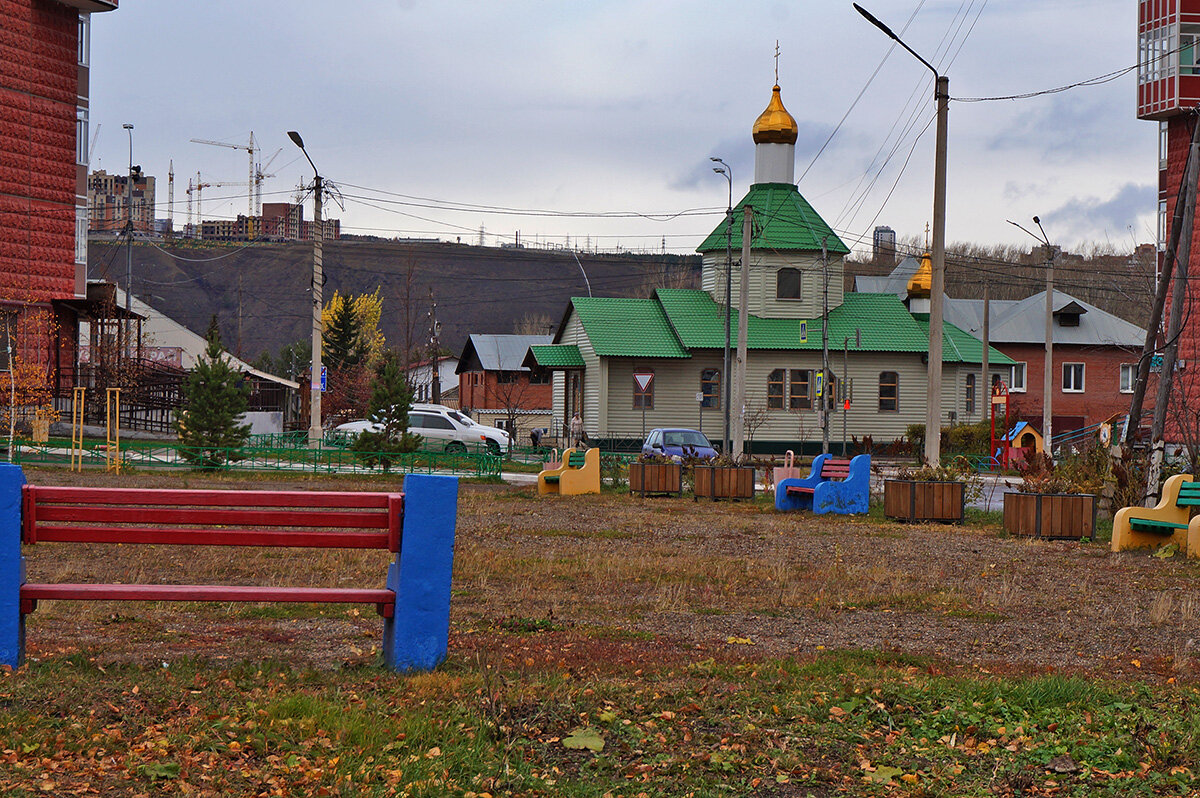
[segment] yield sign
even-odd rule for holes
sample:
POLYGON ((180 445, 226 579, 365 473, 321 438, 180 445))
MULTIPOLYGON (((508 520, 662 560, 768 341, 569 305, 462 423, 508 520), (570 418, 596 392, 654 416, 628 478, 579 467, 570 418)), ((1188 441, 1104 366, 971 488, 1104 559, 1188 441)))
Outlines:
POLYGON ((646 392, 653 380, 654 376, 654 372, 635 372, 633 375, 636 382, 641 392, 646 392))

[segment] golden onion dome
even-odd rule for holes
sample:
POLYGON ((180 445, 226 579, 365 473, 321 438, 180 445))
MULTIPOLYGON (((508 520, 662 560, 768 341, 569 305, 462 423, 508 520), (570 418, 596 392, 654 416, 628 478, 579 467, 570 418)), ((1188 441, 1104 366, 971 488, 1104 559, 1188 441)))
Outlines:
POLYGON ((777 83, 773 88, 773 94, 767 107, 758 118, 753 127, 753 140, 756 144, 763 143, 772 143, 795 144, 798 137, 798 127, 795 120, 782 104, 780 87, 777 83))
POLYGON ((909 298, 931 298, 932 268, 931 257, 929 253, 925 253, 922 257, 920 266, 910 279, 907 285, 907 293, 909 298))

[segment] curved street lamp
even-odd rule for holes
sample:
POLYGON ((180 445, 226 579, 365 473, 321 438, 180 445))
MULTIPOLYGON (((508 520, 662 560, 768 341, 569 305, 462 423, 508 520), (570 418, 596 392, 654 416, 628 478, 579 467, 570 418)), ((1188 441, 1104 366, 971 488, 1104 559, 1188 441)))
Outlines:
POLYGON ((322 217, 323 179, 305 148, 302 137, 297 131, 288 131, 289 138, 300 149, 314 170, 314 199, 312 305, 312 364, 310 378, 310 420, 308 440, 310 448, 318 448, 322 442, 323 432, 321 420, 322 380, 322 334, 323 330, 322 309, 323 265, 323 226, 322 217))
POLYGON ((944 285, 947 136, 949 89, 949 78, 938 73, 937 69, 899 38, 890 28, 855 2, 853 7, 868 21, 901 46, 931 71, 935 78, 935 100, 937 111, 933 229, 932 263, 928 359, 927 370, 927 405, 924 459, 927 465, 937 466, 940 460, 941 390, 942 373, 944 285))
POLYGON ((726 219, 726 274, 724 324, 725 339, 724 343, 722 381, 723 385, 723 438, 722 451, 727 454, 731 452, 730 421, 731 386, 730 374, 731 360, 731 305, 732 267, 731 250, 732 212, 732 168, 718 157, 710 157, 710 161, 721 165, 713 168, 713 172, 724 176, 728 184, 728 199, 726 219))

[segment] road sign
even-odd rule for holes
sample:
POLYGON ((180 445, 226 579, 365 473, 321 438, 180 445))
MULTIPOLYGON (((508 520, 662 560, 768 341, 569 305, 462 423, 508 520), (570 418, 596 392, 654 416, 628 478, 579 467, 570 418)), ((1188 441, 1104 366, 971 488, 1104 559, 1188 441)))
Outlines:
POLYGON ((1150 373, 1161 373, 1163 364, 1163 355, 1155 355, 1151 357, 1150 373))
POLYGON ((823 396, 824 382, 824 375, 823 371, 816 371, 815 390, 815 395, 819 398, 823 396))
POLYGON ((633 376, 640 391, 644 393, 647 391, 653 380, 654 376, 654 372, 635 372, 633 376))
POLYGON ((807 321, 802 320, 800 322, 800 326, 799 343, 807 343, 807 321))
POLYGON ((327 367, 323 366, 322 365, 322 369, 320 379, 320 390, 324 393, 327 389, 327 367))

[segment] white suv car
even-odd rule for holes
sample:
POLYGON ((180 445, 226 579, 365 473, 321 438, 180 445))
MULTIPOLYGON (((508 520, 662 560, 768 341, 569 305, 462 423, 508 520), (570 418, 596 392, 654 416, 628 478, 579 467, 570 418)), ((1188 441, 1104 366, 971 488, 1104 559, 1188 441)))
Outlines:
MULTIPOLYGON (((409 410, 409 431, 424 438, 428 449, 443 449, 448 452, 464 452, 484 446, 492 453, 498 454, 508 449, 509 437, 506 432, 497 428, 480 425, 457 411, 442 405, 419 403, 414 403, 409 410)), ((379 424, 368 421, 356 421, 338 426, 336 430, 356 434, 368 430, 377 431, 381 428, 379 424)))

